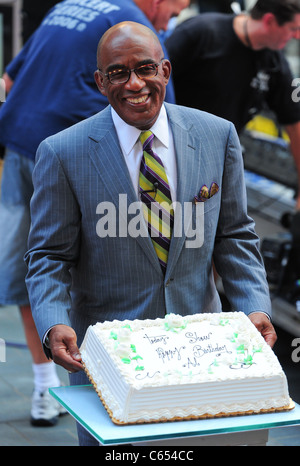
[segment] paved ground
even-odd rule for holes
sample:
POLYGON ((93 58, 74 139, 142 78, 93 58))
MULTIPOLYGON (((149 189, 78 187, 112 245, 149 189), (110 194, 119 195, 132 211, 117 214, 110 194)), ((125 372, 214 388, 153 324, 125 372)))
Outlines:
MULTIPOLYGON (((19 313, 16 307, 0 307, 0 337, 6 341, 6 362, 0 362, 0 446, 77 446, 77 438, 75 422, 70 415, 62 416, 55 427, 47 428, 31 427, 29 417, 31 403, 32 383, 31 357, 26 345, 19 313)), ((279 331, 279 342, 276 346, 278 355, 287 373, 292 397, 296 402, 300 404, 300 366, 291 361, 291 345, 292 337, 284 332, 279 331)), ((268 445, 300 446, 300 425, 289 428, 281 428, 273 429, 270 433, 268 445)), ((61 380, 68 385, 67 373, 62 368, 58 368, 61 380)))
MULTIPOLYGON (((33 387, 33 380, 30 353, 25 345, 25 338, 23 333, 23 329, 18 309, 14 307, 0 307, 0 337, 6 341, 6 362, 0 364, 0 446, 77 446, 77 436, 75 422, 70 415, 62 416, 55 427, 45 428, 32 427, 29 422, 31 403, 31 398, 33 387)), ((59 367, 58 369, 61 380, 68 385, 68 377, 66 371, 59 367)))

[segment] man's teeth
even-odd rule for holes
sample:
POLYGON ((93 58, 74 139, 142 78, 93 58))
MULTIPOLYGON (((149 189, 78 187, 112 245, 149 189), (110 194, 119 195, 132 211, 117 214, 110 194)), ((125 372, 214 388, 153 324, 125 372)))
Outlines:
POLYGON ((129 102, 134 104, 143 103, 147 100, 148 96, 142 96, 144 97, 134 98, 127 98, 127 99, 129 102))

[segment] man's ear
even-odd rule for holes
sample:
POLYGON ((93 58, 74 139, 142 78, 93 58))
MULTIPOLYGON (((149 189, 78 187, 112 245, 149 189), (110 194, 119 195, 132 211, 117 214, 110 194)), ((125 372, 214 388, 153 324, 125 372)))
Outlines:
POLYGON ((276 18, 274 14, 272 13, 266 13, 262 18, 262 19, 264 26, 268 28, 274 26, 278 26, 278 23, 276 18))
POLYGON ((169 60, 165 59, 162 64, 162 67, 165 80, 166 84, 167 84, 169 80, 171 75, 171 71, 172 69, 171 64, 169 60))
POLYGON ((105 96, 107 96, 106 90, 104 84, 104 76, 102 72, 98 70, 97 69, 94 73, 94 78, 98 88, 101 93, 105 96))

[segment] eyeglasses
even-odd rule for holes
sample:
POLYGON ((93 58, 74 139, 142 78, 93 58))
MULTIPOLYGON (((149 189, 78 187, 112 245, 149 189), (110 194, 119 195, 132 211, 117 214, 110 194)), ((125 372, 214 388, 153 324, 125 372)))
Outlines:
MULTIPOLYGON (((158 75, 158 68, 164 59, 164 58, 158 63, 151 63, 143 65, 134 69, 115 69, 104 74, 108 79, 111 84, 123 84, 128 82, 133 71, 140 80, 152 78, 158 75)), ((98 71, 102 72, 101 70, 98 71)))

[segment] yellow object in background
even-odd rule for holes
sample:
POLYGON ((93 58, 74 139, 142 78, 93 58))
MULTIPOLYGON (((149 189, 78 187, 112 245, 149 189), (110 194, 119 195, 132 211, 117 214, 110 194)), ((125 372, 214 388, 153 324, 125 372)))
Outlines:
POLYGON ((258 115, 255 117, 247 124, 246 129, 249 131, 254 131, 267 134, 270 136, 277 138, 277 137, 281 137, 285 140, 289 142, 289 138, 285 130, 282 130, 282 133, 279 135, 278 127, 275 122, 271 119, 261 115, 258 115))

